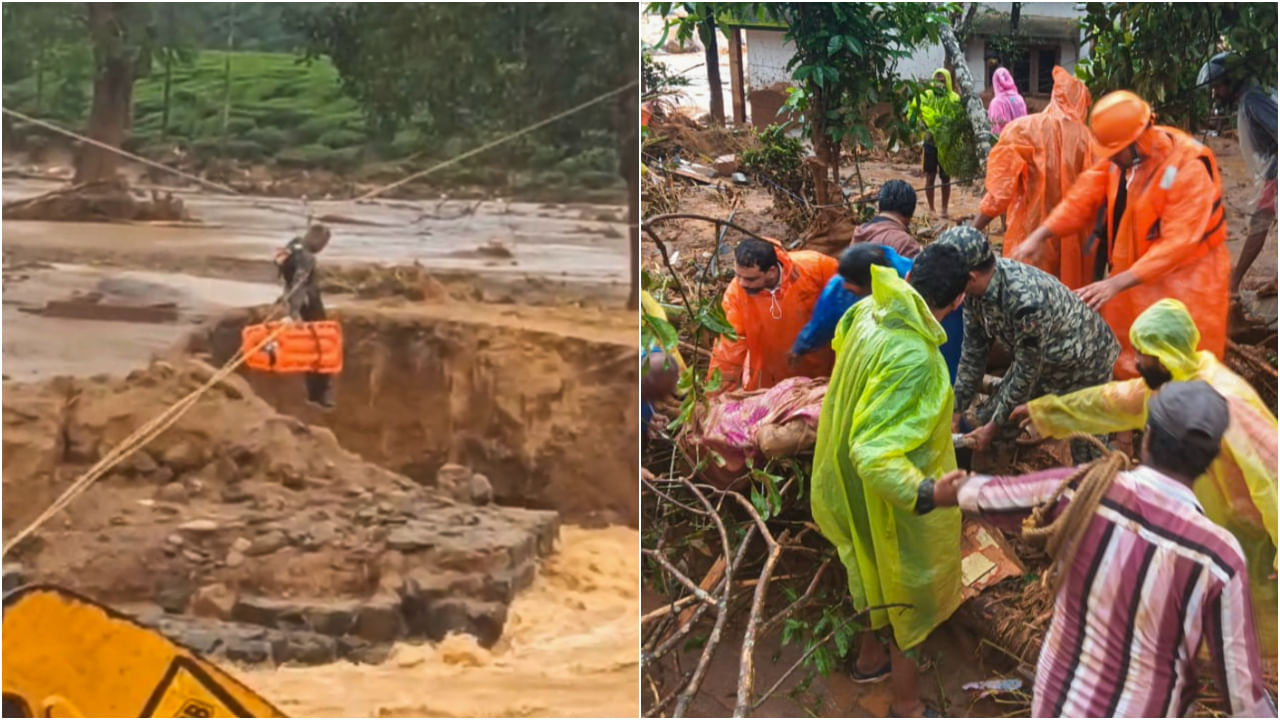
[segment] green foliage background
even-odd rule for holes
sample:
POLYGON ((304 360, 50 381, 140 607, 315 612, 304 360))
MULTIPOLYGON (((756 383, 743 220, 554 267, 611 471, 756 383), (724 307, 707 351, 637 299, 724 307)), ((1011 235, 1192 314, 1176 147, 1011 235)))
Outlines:
MULTIPOLYGON (((538 3, 485 6, 462 4, 235 3, 126 4, 129 40, 137 56, 132 128, 125 147, 145 156, 170 159, 178 148, 198 163, 223 158, 290 168, 317 168, 343 172, 379 162, 378 171, 408 173, 572 106, 636 76, 634 5, 629 13, 631 58, 622 57, 616 46, 629 40, 623 14, 605 4, 569 6, 573 12, 538 3), (164 79, 167 59, 171 75, 168 123, 164 122, 164 79), (223 111, 228 56, 230 109, 224 136, 223 111), (229 24, 233 35, 233 52, 226 52, 229 24)), ((84 3, 4 3, 4 105, 79 131, 86 125, 92 90, 93 59, 84 3)), ((567 196, 585 190, 588 197, 620 196, 626 187, 619 173, 616 107, 609 102, 438 175, 440 184, 507 185, 513 192, 561 188, 567 196)), ((5 120, 6 140, 46 144, 48 134, 5 120)))

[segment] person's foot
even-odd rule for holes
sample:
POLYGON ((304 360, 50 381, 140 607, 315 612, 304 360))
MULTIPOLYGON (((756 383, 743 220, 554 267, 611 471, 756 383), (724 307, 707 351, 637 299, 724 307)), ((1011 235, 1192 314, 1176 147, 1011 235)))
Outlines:
POLYGON ((891 662, 887 649, 870 635, 860 643, 858 654, 850 665, 850 675, 855 682, 862 683, 874 682, 890 676, 891 662))

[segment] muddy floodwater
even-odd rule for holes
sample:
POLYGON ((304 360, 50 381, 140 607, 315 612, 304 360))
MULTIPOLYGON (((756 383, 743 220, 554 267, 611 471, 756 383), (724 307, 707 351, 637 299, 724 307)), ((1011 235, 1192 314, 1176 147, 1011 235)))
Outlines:
POLYGON ((230 667, 231 672, 291 716, 352 717, 531 717, 635 717, 639 707, 637 682, 639 535, 635 529, 616 527, 589 530, 567 525, 562 530, 559 551, 546 562, 534 584, 513 602, 504 635, 491 652, 478 647, 469 636, 451 636, 437 645, 398 645, 387 662, 376 666, 342 663, 306 668, 247 669, 230 667))
MULTIPOLYGON (((527 274, 596 283, 622 283, 628 279, 628 243, 624 208, 598 205, 456 200, 417 201, 376 199, 366 202, 219 195, 200 191, 176 191, 191 216, 207 226, 199 228, 31 221, 5 222, 4 239, 6 246, 35 244, 55 247, 88 237, 118 252, 149 250, 164 244, 167 251, 250 259, 270 258, 272 251, 305 228, 308 217, 330 224, 334 239, 324 256, 331 262, 421 263, 435 270, 466 270, 498 274, 527 274), (498 258, 481 250, 496 244, 510 252, 498 258)), ((3 184, 5 202, 28 198, 63 186, 56 182, 25 179, 6 179, 3 184)))

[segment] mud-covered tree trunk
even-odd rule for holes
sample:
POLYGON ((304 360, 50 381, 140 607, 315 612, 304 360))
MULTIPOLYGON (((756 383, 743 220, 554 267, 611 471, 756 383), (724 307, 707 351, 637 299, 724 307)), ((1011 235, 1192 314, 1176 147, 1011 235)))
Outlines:
MULTIPOLYGON (((89 3, 89 15, 91 36, 94 48, 95 68, 92 102, 87 133, 88 137, 114 147, 120 147, 124 141, 129 120, 132 84, 134 79, 132 61, 126 47, 124 26, 115 3, 89 3)), ((101 148, 87 144, 81 147, 77 158, 74 182, 83 183, 114 178, 119 156, 101 148)))
POLYGON ((945 51, 948 63, 953 69, 956 85, 974 133, 977 149, 980 177, 985 177, 987 158, 992 146, 992 132, 986 111, 974 88, 974 82, 969 70, 964 53, 952 27, 944 23, 939 28, 939 35, 945 51))
POLYGON ((713 123, 719 126, 725 125, 725 112, 719 66, 719 58, 717 36, 717 28, 715 22, 713 9, 706 9, 704 19, 699 23, 700 37, 705 47, 705 58, 710 95, 710 110, 713 123))

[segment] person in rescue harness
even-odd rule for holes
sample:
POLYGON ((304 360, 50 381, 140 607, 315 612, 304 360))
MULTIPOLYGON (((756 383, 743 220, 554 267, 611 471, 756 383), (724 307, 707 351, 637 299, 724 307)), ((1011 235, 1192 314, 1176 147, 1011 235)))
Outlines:
MULTIPOLYGON (((280 276, 284 284, 284 294, 281 299, 285 303, 288 313, 285 322, 312 322, 325 320, 327 316, 323 304, 318 280, 316 255, 323 251, 330 239, 330 230, 324 224, 312 224, 301 238, 294 238, 277 255, 276 260, 280 276)), ((305 373, 304 380, 308 402, 324 409, 331 409, 334 405, 329 375, 321 373, 305 373)))
POLYGON ((837 259, 812 251, 788 252, 776 242, 747 237, 735 249, 735 277, 724 292, 722 306, 728 323, 734 328, 736 339, 720 336, 715 344, 708 372, 720 371, 723 391, 768 389, 790 376, 823 377, 830 373, 834 360, 831 348, 821 348, 800 358, 794 363, 788 362, 791 343, 809 320, 824 286, 837 271, 837 259))
POLYGON ((1159 300, 1168 297, 1180 300, 1187 307, 1201 333, 1200 347, 1222 360, 1225 352, 1231 263, 1226 243, 1227 227, 1221 179, 1214 152, 1178 128, 1156 126, 1150 105, 1132 92, 1118 90, 1098 100, 1089 119, 1098 161, 1081 175, 1049 217, 1014 253, 1014 259, 1030 262, 1041 255, 1051 240, 1099 226, 1103 246, 1098 247, 1093 282, 1075 291, 1091 308, 1100 312, 1124 347, 1114 371, 1119 380, 1139 377, 1129 331, 1135 317, 1159 300), (1099 209, 1106 210, 1099 223, 1099 209))
POLYGON ((1255 618, 1264 655, 1275 657, 1277 634, 1277 583, 1275 578, 1277 542, 1277 419, 1250 384, 1206 351, 1196 351, 1200 335, 1186 307, 1178 300, 1164 299, 1147 309, 1135 320, 1129 333, 1142 379, 1117 381, 1063 395, 1046 395, 1014 409, 1011 420, 1029 419, 1039 436, 1061 438, 1077 432, 1094 434, 1141 430, 1149 414, 1149 405, 1168 382, 1204 381, 1228 401, 1231 422, 1222 438, 1222 449, 1207 470, 1191 486, 1207 517, 1233 534, 1247 557, 1255 618))
POLYGON ((1267 233, 1276 223, 1277 185, 1277 102, 1274 90, 1268 92, 1257 84, 1244 58, 1236 53, 1224 52, 1213 56, 1200 70, 1196 85, 1210 87, 1215 100, 1223 104, 1238 104, 1237 131, 1241 153, 1255 179, 1254 196, 1246 239, 1230 281, 1230 292, 1235 295, 1245 274, 1253 264, 1264 245, 1267 233))

